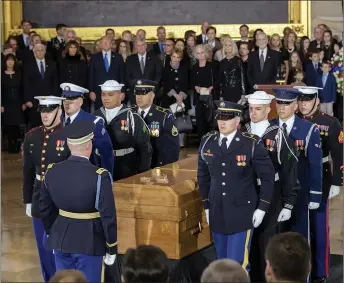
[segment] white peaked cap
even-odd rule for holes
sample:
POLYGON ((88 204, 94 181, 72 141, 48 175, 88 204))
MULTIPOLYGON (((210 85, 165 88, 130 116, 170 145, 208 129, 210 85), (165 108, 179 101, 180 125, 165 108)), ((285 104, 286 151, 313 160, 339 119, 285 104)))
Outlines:
POLYGON ((314 94, 318 93, 318 90, 324 89, 322 88, 315 87, 309 86, 294 86, 293 88, 297 89, 299 91, 304 94, 314 94))
POLYGON ((39 105, 62 105, 62 100, 64 100, 66 99, 62 97, 50 96, 36 96, 33 98, 39 100, 39 105))
POLYGON ((275 98, 274 96, 269 94, 264 91, 256 91, 252 94, 244 96, 248 99, 248 103, 251 104, 270 104, 273 99, 275 98))

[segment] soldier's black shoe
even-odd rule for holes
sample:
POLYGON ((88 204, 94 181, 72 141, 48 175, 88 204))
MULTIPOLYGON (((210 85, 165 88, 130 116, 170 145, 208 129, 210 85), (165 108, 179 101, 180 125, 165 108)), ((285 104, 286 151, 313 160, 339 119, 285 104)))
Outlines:
POLYGON ((319 278, 314 278, 316 279, 312 280, 312 283, 322 283, 327 281, 327 278, 325 277, 317 277, 319 278))

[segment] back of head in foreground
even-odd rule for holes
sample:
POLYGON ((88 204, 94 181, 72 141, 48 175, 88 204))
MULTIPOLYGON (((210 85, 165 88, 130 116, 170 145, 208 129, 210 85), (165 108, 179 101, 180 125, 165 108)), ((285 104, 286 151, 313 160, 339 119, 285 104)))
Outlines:
POLYGON ((307 278, 311 267, 311 254, 309 245, 306 239, 298 233, 292 232, 289 232, 276 235, 270 240, 265 252, 265 256, 267 265, 266 266, 265 275, 267 282, 307 282, 307 278))
POLYGON ((57 271, 54 275, 49 281, 49 283, 87 283, 87 281, 84 275, 84 274, 77 270, 60 270, 62 271, 57 271))
POLYGON ((233 260, 229 259, 220 259, 222 260, 217 260, 211 263, 204 271, 201 278, 201 283, 211 283, 218 282, 216 283, 235 282, 250 282, 247 274, 240 264, 233 260))
POLYGON ((168 260, 166 254, 158 247, 151 245, 142 245, 134 249, 129 249, 126 253, 124 258, 123 269, 123 282, 127 283, 142 282, 140 283, 149 282, 161 282, 159 283, 167 282, 169 272, 167 262, 168 264, 168 260))

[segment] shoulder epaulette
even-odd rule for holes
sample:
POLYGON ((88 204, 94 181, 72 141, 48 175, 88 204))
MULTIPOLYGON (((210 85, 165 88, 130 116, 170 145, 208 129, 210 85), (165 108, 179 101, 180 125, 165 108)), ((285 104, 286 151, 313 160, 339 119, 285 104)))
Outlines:
POLYGON ((162 112, 166 114, 169 113, 169 110, 165 108, 163 108, 159 106, 155 106, 155 109, 162 112))
POLYGON ((333 122, 338 118, 329 115, 323 112, 320 112, 323 117, 333 122))
POLYGON ((131 105, 130 108, 136 108, 138 106, 134 104, 135 105, 131 105))
POLYGON ((105 172, 107 172, 107 170, 103 168, 100 168, 95 172, 100 175, 105 172))
POLYGON ((204 135, 202 138, 205 138, 209 136, 216 135, 218 132, 214 130, 215 131, 211 131, 204 135))
POLYGON ((43 126, 42 125, 34 128, 33 128, 26 133, 27 134, 31 133, 37 130, 42 128, 43 126))
POLYGON ((52 163, 48 165, 47 168, 47 169, 51 169, 55 164, 56 163, 52 163))
POLYGON ((257 136, 253 134, 246 132, 242 132, 242 134, 243 136, 251 139, 257 141, 257 136))

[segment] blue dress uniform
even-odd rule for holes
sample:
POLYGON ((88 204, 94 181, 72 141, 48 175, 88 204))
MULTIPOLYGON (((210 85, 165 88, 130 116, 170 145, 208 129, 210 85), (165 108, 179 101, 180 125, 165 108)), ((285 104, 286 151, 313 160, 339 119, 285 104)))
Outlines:
MULTIPOLYGON (((278 125, 292 123, 292 127, 289 136, 295 143, 298 153, 299 158, 298 171, 298 180, 301 186, 298 198, 296 204, 293 209, 291 219, 286 224, 284 229, 299 233, 309 240, 310 239, 309 222, 309 205, 314 204, 320 204, 322 195, 322 154, 320 136, 319 130, 316 125, 302 119, 295 115, 293 115, 288 121, 282 122, 279 118, 272 121, 278 125)), ((296 100, 300 93, 299 91, 292 89, 274 89, 276 96, 276 102, 280 104, 288 104, 296 100)))
MULTIPOLYGON (((343 164, 343 147, 344 137, 342 128, 338 119, 320 111, 318 110, 307 116, 303 116, 300 112, 299 116, 317 125, 320 132, 323 156, 322 158, 323 170, 323 189, 322 200, 319 209, 310 212, 311 243, 313 259, 312 266, 312 278, 316 279, 325 281, 329 274, 330 245, 329 238, 329 203, 328 199, 331 186, 342 186, 343 184, 342 174, 343 164), (333 169, 331 169, 331 164, 329 158, 330 153, 333 163, 333 169)), ((303 93, 299 98, 300 101, 314 100, 314 107, 317 99, 317 92, 311 93, 303 93)))
MULTIPOLYGON (((261 140, 256 135, 234 131, 235 134, 228 148, 224 149, 218 145, 222 134, 214 130, 203 136, 200 144, 197 175, 201 196, 205 210, 209 209, 209 224, 213 236, 217 258, 229 258, 238 261, 249 272, 249 265, 248 259, 253 225, 252 220, 255 210, 268 211, 273 191, 275 174, 272 162, 261 140), (258 196, 257 189, 255 182, 255 178, 260 178, 262 185, 258 196)), ((215 119, 222 120, 228 120, 240 115, 242 106, 234 103, 223 101, 215 101, 219 108, 215 119)))
MULTIPOLYGON (((178 161, 180 149, 178 130, 175 125, 175 119, 170 110, 152 104, 144 110, 137 106, 133 106, 132 110, 140 115, 144 120, 150 130, 150 140, 153 150, 151 165, 151 168, 154 168, 178 161)), ((145 95, 151 92, 154 92, 158 85, 156 82, 143 79, 141 80, 137 80, 134 90, 134 94, 137 96, 141 95, 145 95)))
MULTIPOLYGON (((54 250, 56 265, 56 270, 77 269, 84 273, 88 282, 101 282, 102 258, 106 253, 114 256, 117 252, 117 235, 116 212, 112 187, 112 181, 110 173, 105 169, 96 167, 90 163, 87 157, 83 156, 71 155, 67 160, 58 164, 50 164, 44 179, 40 202, 40 209, 45 229, 49 237, 47 243, 48 247, 54 250), (62 176, 71 176, 71 178, 66 178, 62 176)), ((95 124, 91 121, 80 121, 67 126, 66 131, 68 144, 75 145, 83 144, 92 141, 95 124)))
MULTIPOLYGON (((88 120, 93 121, 95 125, 94 136, 93 148, 93 152, 90 158, 91 163, 95 165, 106 169, 112 174, 114 166, 114 158, 113 149, 110 137, 105 128, 104 121, 103 119, 87 112, 80 108, 73 118, 62 115, 62 121, 64 125, 67 125, 74 122, 88 120)), ((76 99, 84 96, 85 93, 88 93, 88 90, 76 85, 69 83, 64 83, 59 86, 62 88, 62 97, 66 98, 66 101, 76 99)))
MULTIPOLYGON (((55 262, 52 250, 47 249, 43 243, 46 239, 39 209, 39 202, 41 183, 49 164, 53 162, 57 163, 67 159, 70 154, 63 129, 63 125, 60 123, 54 127, 47 128, 43 125, 33 129, 26 134, 23 145, 23 200, 27 207, 27 214, 32 217, 34 230, 40 261, 43 278, 46 283, 55 274, 55 262)), ((58 97, 35 97, 39 102, 38 112, 50 112, 56 110, 61 104, 62 98, 58 97)), ((54 120, 52 124, 56 121, 54 120)))

